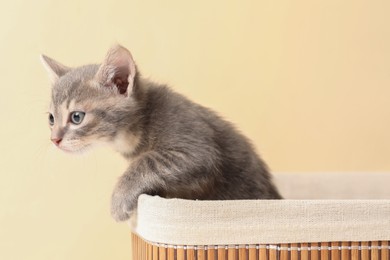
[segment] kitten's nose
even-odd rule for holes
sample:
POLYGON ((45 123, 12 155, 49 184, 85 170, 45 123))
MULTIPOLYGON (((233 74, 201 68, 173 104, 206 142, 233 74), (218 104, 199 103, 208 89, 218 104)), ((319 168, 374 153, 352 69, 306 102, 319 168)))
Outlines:
POLYGON ((54 144, 58 146, 62 140, 61 138, 52 138, 51 140, 54 144))

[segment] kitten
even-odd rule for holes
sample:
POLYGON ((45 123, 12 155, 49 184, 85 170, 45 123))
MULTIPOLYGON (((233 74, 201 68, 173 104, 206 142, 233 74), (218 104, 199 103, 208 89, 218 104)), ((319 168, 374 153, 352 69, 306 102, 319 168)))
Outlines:
POLYGON ((120 222, 128 219, 136 206, 138 196, 143 193, 171 198, 210 200, 245 199, 280 199, 281 197, 273 184, 266 165, 257 155, 249 141, 230 124, 208 109, 192 102, 183 96, 172 91, 167 86, 151 82, 141 77, 129 51, 123 47, 118 45, 110 49, 101 65, 90 65, 74 68, 67 67, 42 54, 42 61, 47 70, 52 81, 52 91, 49 121, 52 142, 59 148, 67 152, 81 152, 95 144, 102 143, 109 144, 129 161, 129 165, 124 174, 120 177, 112 195, 111 212, 114 219, 120 222))

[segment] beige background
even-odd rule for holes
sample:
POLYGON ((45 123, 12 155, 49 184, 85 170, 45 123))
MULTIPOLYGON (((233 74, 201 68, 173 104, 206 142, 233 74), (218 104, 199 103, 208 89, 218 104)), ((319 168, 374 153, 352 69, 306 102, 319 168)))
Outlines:
POLYGON ((38 59, 39 54, 43 52, 70 66, 101 61, 109 47, 117 41, 131 50, 143 74, 155 80, 169 83, 173 88, 200 103, 213 108, 232 121, 251 138, 274 172, 344 171, 390 171, 390 135, 390 1, 248 1, 90 1, 40 1, 14 0, 0 2, 0 116, 1 120, 0 135, 0 259, 130 259, 130 236, 126 225, 113 223, 109 215, 109 198, 116 179, 126 167, 124 161, 110 150, 102 148, 82 157, 73 157, 57 151, 50 145, 46 110, 50 91, 48 78, 38 59))

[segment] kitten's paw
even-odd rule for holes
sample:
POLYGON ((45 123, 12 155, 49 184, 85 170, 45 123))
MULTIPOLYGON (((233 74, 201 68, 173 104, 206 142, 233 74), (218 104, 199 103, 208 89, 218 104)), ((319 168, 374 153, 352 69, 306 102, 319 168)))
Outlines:
POLYGON ((111 214, 114 219, 119 222, 119 221, 123 221, 128 220, 131 216, 136 206, 136 199, 133 199, 133 198, 129 193, 117 188, 116 188, 112 196, 111 205, 111 214))
POLYGON ((114 220, 118 222, 125 221, 129 219, 131 215, 131 212, 129 213, 119 210, 115 209, 112 208, 111 211, 111 215, 114 219, 114 220))

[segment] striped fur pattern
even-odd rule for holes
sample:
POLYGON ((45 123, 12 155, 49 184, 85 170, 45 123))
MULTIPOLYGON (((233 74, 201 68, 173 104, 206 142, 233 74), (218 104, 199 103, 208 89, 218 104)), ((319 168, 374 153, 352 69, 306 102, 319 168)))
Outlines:
POLYGON ((69 68, 43 55, 42 60, 49 73, 53 85, 50 109, 54 122, 51 128, 52 140, 57 140, 57 147, 68 152, 82 152, 97 144, 109 144, 129 161, 129 166, 119 180, 112 195, 112 215, 118 221, 123 221, 129 218, 136 206, 138 196, 143 193, 177 198, 210 200, 223 199, 277 199, 282 198, 273 184, 267 167, 254 150, 250 142, 229 123, 209 109, 194 103, 166 86, 149 81, 140 76, 129 51, 120 46, 115 46, 108 53, 102 64, 69 68), (76 110, 86 114, 81 124, 73 124, 70 119, 70 114, 76 110))

